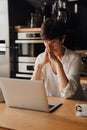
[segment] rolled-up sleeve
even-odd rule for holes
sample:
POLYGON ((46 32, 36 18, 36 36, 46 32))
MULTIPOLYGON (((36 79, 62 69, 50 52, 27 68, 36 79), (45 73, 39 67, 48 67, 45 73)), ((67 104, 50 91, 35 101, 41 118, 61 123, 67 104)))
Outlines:
POLYGON ((72 98, 75 94, 77 90, 80 85, 80 71, 81 63, 81 59, 77 54, 76 57, 75 56, 70 64, 69 62, 69 65, 67 69, 68 69, 67 77, 69 82, 68 82, 66 86, 61 92, 61 97, 66 98, 72 98))
MULTIPOLYGON (((43 58, 44 53, 41 53, 41 54, 37 56, 35 63, 34 70, 35 72, 35 68, 36 69, 38 64, 41 63, 41 62, 43 58)), ((44 66, 41 73, 41 78, 42 80, 46 78, 45 77, 44 74, 45 76, 44 72, 45 74, 44 68, 44 66)))

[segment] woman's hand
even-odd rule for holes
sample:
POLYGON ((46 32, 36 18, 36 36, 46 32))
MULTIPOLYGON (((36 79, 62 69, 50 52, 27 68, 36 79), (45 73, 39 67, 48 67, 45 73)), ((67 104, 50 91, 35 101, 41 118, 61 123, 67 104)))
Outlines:
POLYGON ((49 62, 48 53, 48 48, 45 48, 45 54, 43 58, 44 59, 42 59, 40 64, 42 65, 40 66, 43 66, 49 62))
POLYGON ((59 58, 51 51, 49 51, 48 54, 49 61, 54 72, 57 73, 58 73, 58 68, 63 66, 62 65, 62 64, 59 58))

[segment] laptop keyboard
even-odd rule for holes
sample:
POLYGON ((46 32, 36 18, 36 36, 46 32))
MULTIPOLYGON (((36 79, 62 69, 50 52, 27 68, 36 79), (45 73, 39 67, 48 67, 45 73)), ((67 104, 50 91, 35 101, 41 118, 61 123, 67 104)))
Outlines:
POLYGON ((55 105, 50 105, 49 103, 48 107, 49 105, 49 109, 53 107, 55 105))

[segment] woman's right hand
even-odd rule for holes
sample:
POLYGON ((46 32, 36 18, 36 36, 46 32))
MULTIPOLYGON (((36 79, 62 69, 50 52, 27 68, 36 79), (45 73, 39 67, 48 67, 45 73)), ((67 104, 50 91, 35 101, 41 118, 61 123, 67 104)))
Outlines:
POLYGON ((49 62, 48 53, 48 48, 45 48, 45 53, 43 58, 41 62, 41 64, 42 66, 49 62))

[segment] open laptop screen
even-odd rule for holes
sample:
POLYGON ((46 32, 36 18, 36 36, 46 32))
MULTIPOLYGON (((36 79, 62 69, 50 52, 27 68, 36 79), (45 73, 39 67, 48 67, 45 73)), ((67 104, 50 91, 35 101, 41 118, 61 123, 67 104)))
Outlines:
MULTIPOLYGON (((0 78, 0 84, 5 100, 5 101, 7 105, 12 107, 23 108, 35 110, 49 112, 52 108, 49 110, 48 102, 45 89, 44 84, 42 80, 27 80, 21 79, 5 78, 0 78)), ((62 103, 58 102, 54 107, 53 105, 53 110, 56 107, 60 105, 62 103)))

